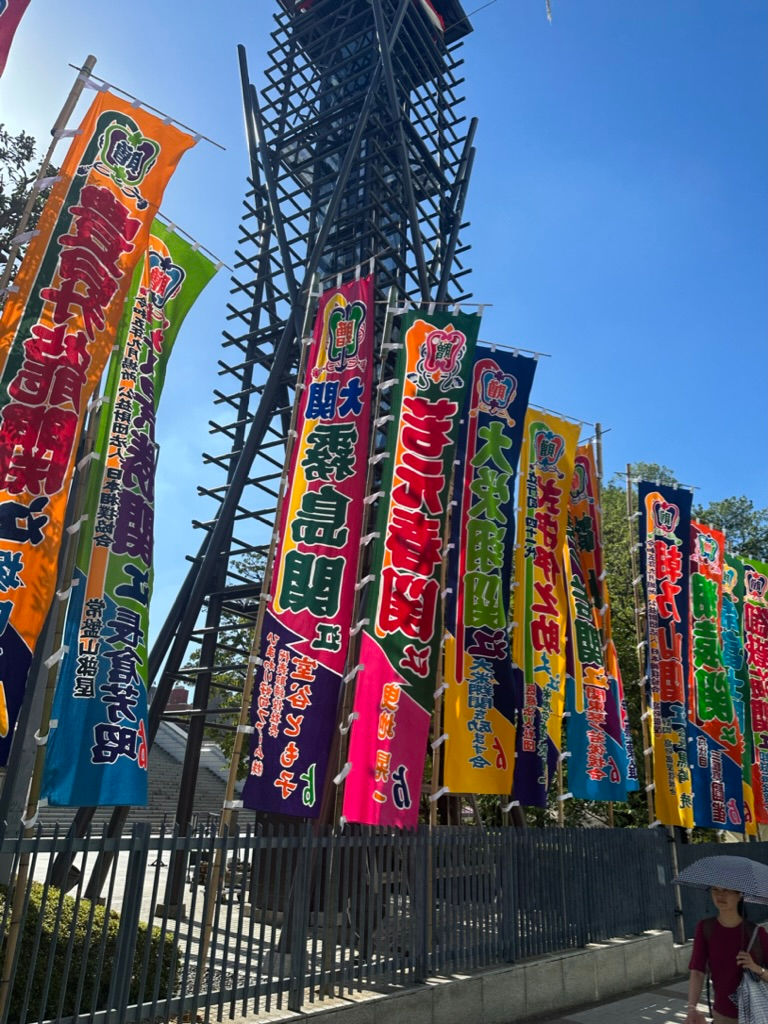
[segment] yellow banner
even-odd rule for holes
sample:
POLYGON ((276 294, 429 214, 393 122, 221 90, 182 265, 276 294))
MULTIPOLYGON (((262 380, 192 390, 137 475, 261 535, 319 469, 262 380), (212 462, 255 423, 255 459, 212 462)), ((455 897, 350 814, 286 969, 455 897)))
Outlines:
POLYGON ((526 415, 520 474, 520 500, 515 567, 513 658, 521 677, 518 703, 521 713, 518 729, 513 794, 523 805, 544 806, 560 752, 565 691, 567 600, 562 561, 570 486, 573 477, 574 459, 580 431, 579 425, 564 421, 548 413, 530 409, 526 415))
MULTIPOLYGON (((88 111, 63 164, 0 319, 0 648, 0 675, 9 712, 10 734, 18 711, 33 650, 53 596, 62 531, 75 454, 87 406, 112 347, 135 266, 146 250, 150 228, 168 181, 182 155, 196 140, 159 118, 108 93, 100 93, 88 111)), ((5 754, 0 741, 0 764, 5 754)))

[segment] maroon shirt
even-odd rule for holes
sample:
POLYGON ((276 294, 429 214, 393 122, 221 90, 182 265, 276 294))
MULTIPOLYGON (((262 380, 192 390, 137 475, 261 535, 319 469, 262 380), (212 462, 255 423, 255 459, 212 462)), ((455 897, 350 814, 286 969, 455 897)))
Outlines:
MULTIPOLYGON (((736 991, 743 973, 736 961, 737 952, 747 948, 751 934, 751 928, 757 926, 745 922, 733 927, 724 927, 714 918, 710 918, 706 929, 710 934, 709 942, 705 933, 705 919, 699 922, 696 929, 689 969, 705 973, 708 965, 714 990, 713 1010, 736 1021, 738 1014, 736 991)), ((758 928, 758 936, 753 942, 750 953, 757 964, 768 964, 768 935, 763 928, 758 928)))

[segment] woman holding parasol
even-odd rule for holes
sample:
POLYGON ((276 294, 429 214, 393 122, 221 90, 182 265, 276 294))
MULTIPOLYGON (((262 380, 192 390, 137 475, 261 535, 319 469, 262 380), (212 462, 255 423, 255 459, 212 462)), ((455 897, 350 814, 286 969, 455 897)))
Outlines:
POLYGON ((713 1024, 730 1024, 740 1019, 749 1024, 753 1018, 739 1015, 739 987, 745 970, 752 972, 752 977, 759 982, 768 984, 768 933, 745 918, 743 909, 745 898, 757 902, 765 902, 768 895, 768 868, 746 858, 737 856, 714 856, 700 859, 682 872, 674 881, 708 889, 717 910, 717 917, 704 919, 697 924, 689 967, 690 971, 686 1024, 705 1024, 706 1018, 697 1007, 708 969, 714 990, 712 1013, 713 1024))

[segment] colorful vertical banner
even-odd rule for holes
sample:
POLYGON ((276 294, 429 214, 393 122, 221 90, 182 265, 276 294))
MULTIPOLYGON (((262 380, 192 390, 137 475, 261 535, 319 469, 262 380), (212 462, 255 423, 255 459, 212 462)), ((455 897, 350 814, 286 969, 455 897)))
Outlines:
POLYGON ((68 153, 15 280, 16 291, 10 294, 0 317, 0 633, 0 711, 5 700, 8 730, 0 712, 0 763, 5 763, 34 647, 53 596, 67 496, 85 408, 109 357, 135 267, 147 249, 151 223, 168 181, 183 153, 195 143, 193 138, 134 105, 103 92, 92 104, 68 153))
POLYGON ((526 416, 521 462, 519 523, 515 567, 513 654, 516 667, 518 720, 513 792, 521 804, 544 807, 560 753, 566 670, 567 597, 562 567, 562 553, 566 532, 568 497, 580 427, 550 414, 530 409, 526 416))
POLYGON ((16 31, 23 15, 28 7, 30 0, 0 0, 0 76, 3 74, 12 42, 16 31))
POLYGON ((361 669, 357 679, 348 761, 351 766, 345 782, 343 813, 348 821, 409 827, 416 824, 442 637, 441 582, 448 501, 461 414, 471 374, 480 319, 476 315, 437 313, 426 316, 417 312, 402 317, 400 334, 403 344, 398 359, 391 405, 393 428, 382 481, 376 540, 359 657, 361 669))
POLYGON ((727 674, 729 688, 742 740, 741 761, 743 811, 747 835, 757 835, 757 826, 752 782, 753 748, 748 673, 743 638, 744 566, 740 559, 726 553, 724 557, 723 584, 723 598, 721 608, 721 615, 723 659, 727 674))
POLYGON ((568 764, 568 788, 574 797, 591 800, 625 801, 629 787, 629 762, 624 737, 622 703, 617 681, 607 670, 602 637, 597 623, 587 575, 583 568, 573 529, 569 527, 564 552, 564 569, 568 586, 569 610, 569 668, 566 684, 566 709, 569 713, 566 732, 567 748, 570 753, 568 764))
POLYGON ((264 615, 251 714, 254 730, 250 750, 250 770, 242 792, 245 807, 313 818, 318 814, 338 708, 340 688, 349 644, 367 472, 375 317, 372 276, 328 291, 320 299, 298 410, 297 439, 292 451, 271 585, 272 596, 264 615))
POLYGON ((603 561, 602 528, 597 470, 591 445, 582 445, 577 448, 569 501, 569 527, 564 559, 569 599, 569 667, 566 690, 568 764, 568 787, 574 797, 593 800, 624 801, 628 792, 637 790, 639 783, 617 653, 612 639, 610 602, 603 561))
POLYGON ((509 637, 509 597, 514 543, 516 475, 522 441, 524 420, 537 361, 514 353, 478 348, 460 430, 453 493, 455 499, 446 577, 446 630, 444 678, 447 687, 443 701, 443 726, 446 736, 443 782, 453 792, 508 794, 511 790, 515 743, 514 684, 509 637))
POLYGON ((768 824, 768 565, 751 558, 743 558, 744 588, 743 621, 744 649, 749 682, 752 737, 754 756, 752 772, 752 783, 756 820, 760 824, 768 824))
POLYGON ((690 562, 690 605, 691 625, 689 655, 690 661, 688 712, 688 740, 693 798, 693 815, 695 824, 700 827, 744 831, 741 765, 742 740, 723 655, 721 618, 722 612, 725 537, 722 533, 694 520, 691 525, 690 562))
POLYGON ((85 507, 64 634, 65 654, 62 660, 52 710, 41 794, 51 806, 145 805, 147 796, 147 643, 149 602, 151 597, 155 473, 156 469, 155 420, 170 354, 184 317, 217 268, 197 249, 159 222, 154 222, 145 259, 135 272, 119 331, 119 347, 111 361, 105 392, 108 405, 101 417, 85 507))
POLYGON ((689 612, 689 569, 692 493, 683 489, 640 481, 639 491, 641 568, 646 590, 647 648, 647 686, 653 756, 653 776, 656 817, 663 825, 693 827, 693 802, 686 733, 687 711, 689 612))

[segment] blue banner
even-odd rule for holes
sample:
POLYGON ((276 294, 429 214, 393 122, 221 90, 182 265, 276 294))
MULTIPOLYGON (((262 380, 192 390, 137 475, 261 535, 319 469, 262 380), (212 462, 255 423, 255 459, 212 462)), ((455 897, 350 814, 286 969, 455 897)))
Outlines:
POLYGON ((646 685, 653 756, 653 776, 656 817, 662 824, 690 828, 694 825, 692 788, 687 739, 689 666, 688 641, 690 628, 689 575, 692 492, 683 489, 640 481, 639 489, 641 567, 646 589, 647 648, 647 672, 646 685))
POLYGON ((564 563, 569 595, 569 637, 566 680, 567 746, 570 756, 568 763, 568 790, 577 798, 600 801, 626 801, 628 789, 637 789, 634 761, 627 756, 622 717, 622 696, 617 678, 606 670, 602 637, 596 623, 596 615, 571 522, 568 532, 564 563))

